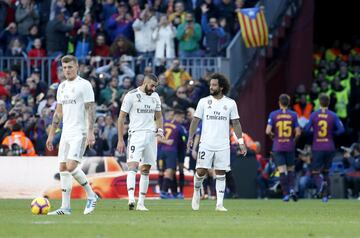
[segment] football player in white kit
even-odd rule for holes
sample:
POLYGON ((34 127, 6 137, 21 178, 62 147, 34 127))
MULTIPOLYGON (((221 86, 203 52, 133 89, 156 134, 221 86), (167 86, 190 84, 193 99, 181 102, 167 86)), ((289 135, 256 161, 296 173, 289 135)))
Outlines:
POLYGON ((225 188, 225 173, 230 170, 230 144, 229 125, 231 120, 236 135, 239 139, 241 154, 246 155, 247 150, 242 137, 242 130, 239 118, 236 102, 232 99, 225 96, 228 92, 230 87, 228 79, 224 75, 217 73, 213 73, 210 77, 210 96, 201 99, 198 104, 189 131, 188 149, 192 148, 194 135, 198 126, 199 121, 202 120, 202 133, 200 138, 200 142, 197 159, 196 170, 194 177, 194 191, 192 201, 192 210, 199 210, 200 202, 200 190, 208 169, 214 168, 216 176, 216 192, 217 196, 216 211, 228 211, 223 205, 223 201, 225 188))
POLYGON ((88 199, 85 207, 84 214, 89 214, 94 211, 98 197, 93 191, 87 180, 86 176, 79 165, 83 159, 83 155, 85 151, 86 145, 92 146, 95 142, 94 130, 95 114, 95 109, 94 94, 92 86, 89 81, 82 78, 77 75, 78 69, 78 61, 73 55, 66 55, 61 59, 63 72, 66 80, 59 85, 57 92, 57 105, 54 114, 52 124, 46 144, 47 148, 51 151, 53 150, 53 141, 56 129, 58 128, 62 119, 63 125, 58 155, 59 161, 60 178, 62 193, 62 203, 61 208, 47 214, 49 215, 71 215, 70 202, 72 183, 72 177, 83 186, 87 194, 88 199))
POLYGON ((134 196, 136 180, 136 175, 140 162, 142 164, 140 168, 141 174, 139 186, 139 197, 136 210, 145 211, 149 211, 144 205, 145 196, 147 192, 149 183, 149 173, 151 166, 156 166, 157 150, 157 141, 156 137, 160 137, 160 139, 164 139, 163 130, 163 120, 161 110, 161 104, 159 96, 155 91, 158 81, 157 77, 152 74, 146 74, 143 84, 139 87, 127 93, 124 98, 118 120, 118 142, 117 149, 120 153, 125 151, 125 143, 123 137, 124 122, 128 113, 130 118, 129 131, 129 137, 127 147, 127 162, 128 166, 127 181, 128 196, 129 202, 129 210, 134 210, 135 206, 135 198, 134 196))

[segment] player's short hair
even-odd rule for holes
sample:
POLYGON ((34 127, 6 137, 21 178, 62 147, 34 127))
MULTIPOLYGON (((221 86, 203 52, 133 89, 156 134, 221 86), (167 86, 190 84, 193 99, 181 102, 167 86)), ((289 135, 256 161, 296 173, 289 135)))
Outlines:
POLYGON ((12 131, 15 132, 21 131, 22 130, 22 126, 18 123, 15 123, 12 127, 12 131))
POLYGON ((222 90, 223 95, 225 95, 229 92, 230 86, 229 80, 228 79, 225 75, 218 73, 212 73, 209 78, 211 79, 209 80, 213 79, 217 79, 218 81, 219 87, 220 87, 224 88, 222 90))
POLYGON ((185 111, 180 108, 175 108, 174 110, 174 114, 181 114, 179 115, 185 114, 185 111))
POLYGON ((328 107, 330 103, 330 98, 327 94, 323 93, 322 92, 319 96, 319 103, 321 107, 328 107))
POLYGON ((158 82, 158 77, 154 74, 152 73, 148 73, 150 74, 146 74, 145 77, 146 78, 147 78, 153 81, 158 82))
POLYGON ((290 105, 290 101, 291 99, 289 95, 287 94, 281 94, 279 97, 279 102, 282 106, 287 107, 290 105))
POLYGON ((72 55, 66 55, 61 58, 61 62, 64 63, 75 62, 75 64, 78 64, 78 61, 76 57, 72 55))

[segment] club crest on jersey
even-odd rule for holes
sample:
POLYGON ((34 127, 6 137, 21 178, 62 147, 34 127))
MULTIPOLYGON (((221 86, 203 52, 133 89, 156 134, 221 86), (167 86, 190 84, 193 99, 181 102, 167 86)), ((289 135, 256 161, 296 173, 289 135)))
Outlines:
POLYGON ((208 108, 211 108, 212 100, 208 100, 208 106, 209 104, 208 108))
POLYGON ((138 102, 141 102, 141 95, 140 94, 136 94, 136 96, 138 100, 138 102))
POLYGON ((223 108, 226 112, 227 110, 228 109, 226 105, 225 104, 223 108))

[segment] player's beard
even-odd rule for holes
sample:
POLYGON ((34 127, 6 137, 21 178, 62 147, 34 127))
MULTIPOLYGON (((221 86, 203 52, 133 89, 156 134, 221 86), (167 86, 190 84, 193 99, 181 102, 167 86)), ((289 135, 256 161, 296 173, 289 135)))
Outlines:
POLYGON ((218 96, 220 94, 220 90, 210 90, 210 95, 214 96, 218 96))
POLYGON ((146 95, 150 96, 154 91, 152 89, 148 89, 147 85, 146 87, 145 85, 145 91, 146 95))

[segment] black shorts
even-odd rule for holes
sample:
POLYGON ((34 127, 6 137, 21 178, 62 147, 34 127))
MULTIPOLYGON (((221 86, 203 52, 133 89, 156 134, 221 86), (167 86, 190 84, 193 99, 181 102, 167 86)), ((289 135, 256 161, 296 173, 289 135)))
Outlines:
POLYGON ((273 151, 273 156, 276 166, 284 166, 282 165, 290 166, 294 166, 295 164, 295 152, 293 151, 273 151))
POLYGON ((318 171, 323 170, 329 170, 331 167, 333 159, 335 155, 335 152, 333 151, 313 151, 312 153, 313 161, 311 166, 312 170, 318 171))
POLYGON ((170 169, 174 169, 174 171, 177 167, 177 164, 178 156, 176 152, 165 151, 161 151, 160 153, 159 151, 158 162, 158 169, 161 170, 170 169))

